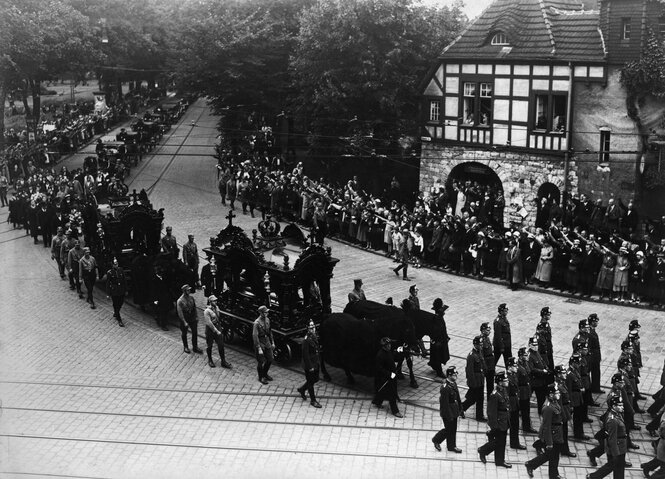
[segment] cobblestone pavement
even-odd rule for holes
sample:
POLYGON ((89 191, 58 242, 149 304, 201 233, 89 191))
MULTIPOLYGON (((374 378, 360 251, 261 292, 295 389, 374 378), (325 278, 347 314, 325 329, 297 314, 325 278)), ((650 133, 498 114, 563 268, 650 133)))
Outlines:
MULTIPOLYGON (((423 359, 414 360, 420 388, 399 387, 405 419, 395 419, 385 411, 370 407, 372 380, 360 377, 351 388, 336 370, 332 382, 317 385, 323 409, 313 409, 294 392, 304 379, 297 363, 271 369, 275 381, 265 387, 255 380, 255 361, 244 345, 232 344, 226 354, 234 369, 209 368, 202 356, 183 354, 178 330, 158 331, 151 316, 128 303, 123 310, 127 328, 119 328, 112 317, 112 308, 102 289, 96 290, 98 309, 92 311, 57 276, 56 267, 45 250, 3 221, 0 231, 0 268, 6 273, 0 285, 0 477, 115 477, 130 478, 237 477, 405 477, 448 477, 457 474, 475 478, 526 478, 523 462, 533 455, 533 436, 522 438, 529 451, 507 451, 507 460, 516 464, 510 471, 479 462, 475 449, 485 441, 486 426, 472 419, 460 420, 458 442, 464 454, 437 453, 430 444, 431 435, 442 426, 438 413, 438 384, 423 359)), ((565 360, 579 320, 594 311, 601 316, 599 331, 604 350, 603 379, 607 385, 618 356, 616 348, 626 334, 628 320, 639 319, 642 325, 643 368, 641 387, 645 393, 657 390, 663 359, 665 313, 586 301, 570 302, 566 298, 529 291, 512 292, 502 286, 430 270, 413 270, 414 282, 419 285, 423 308, 440 295, 449 306, 447 322, 451 338, 452 364, 462 367, 480 323, 494 319, 497 304, 509 304, 515 349, 534 331, 541 306, 551 306, 556 359, 565 360)), ((148 188, 153 205, 165 208, 166 220, 181 241, 192 232, 202 248, 226 223, 217 192, 212 147, 216 140, 216 117, 210 116, 203 100, 196 102, 153 154, 142 161, 129 179, 130 188, 148 188)), ((389 269, 393 263, 385 258, 335 241, 327 241, 340 261, 332 283, 333 309, 342 310, 354 277, 363 277, 368 298, 383 302, 388 295, 401 301, 409 284, 397 279, 389 269)), ((579 458, 561 458, 561 473, 566 477, 583 477, 591 470, 584 452, 592 443, 571 442, 579 458)), ((628 455, 635 467, 626 472, 628 477, 641 477, 638 465, 651 455, 648 436, 642 431, 634 435, 642 450, 628 455)), ((239 212, 235 222, 246 229, 255 228, 257 220, 239 212)), ((65 161, 69 167, 78 166, 91 147, 65 161)), ((539 423, 534 407, 532 414, 535 426, 539 423)), ((545 477, 546 470, 536 472, 536 477, 545 477)), ((647 416, 638 416, 643 426, 647 416)))

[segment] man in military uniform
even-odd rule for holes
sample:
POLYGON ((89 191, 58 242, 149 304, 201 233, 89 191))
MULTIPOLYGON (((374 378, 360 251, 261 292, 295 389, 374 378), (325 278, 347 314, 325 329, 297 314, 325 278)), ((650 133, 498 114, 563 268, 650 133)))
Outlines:
POLYGON ((515 358, 511 356, 506 361, 508 384, 508 394, 510 405, 510 423, 509 427, 510 431, 510 446, 512 449, 523 450, 527 448, 525 446, 520 444, 519 439, 520 397, 520 391, 517 362, 515 358))
POLYGON ((551 317, 551 312, 549 307, 543 307, 540 312, 541 316, 540 322, 536 325, 536 332, 538 339, 538 349, 549 370, 553 368, 554 364, 553 359, 553 350, 551 328, 549 321, 551 317))
POLYGON ((485 369, 486 389, 488 398, 492 390, 494 385, 495 366, 494 357, 494 353, 491 339, 490 338, 491 329, 488 322, 483 322, 480 327, 480 331, 482 340, 481 349, 481 353, 483 357, 485 365, 485 369))
POLYGON ((188 346, 188 339, 187 330, 191 330, 193 349, 195 353, 202 354, 203 352, 198 346, 198 323, 196 306, 194 298, 191 295, 191 288, 187 283, 181 286, 182 294, 176 302, 177 313, 180 320, 181 337, 185 354, 190 354, 191 352, 188 346))
POLYGON ((60 261, 63 265, 64 269, 64 273, 68 276, 70 284, 70 290, 76 290, 76 284, 74 280, 74 276, 68 264, 69 251, 75 246, 76 241, 73 237, 72 230, 68 228, 65 233, 65 237, 62 241, 59 252, 60 261))
POLYGON ((536 429, 532 429, 530 413, 530 399, 532 394, 530 374, 529 357, 529 349, 523 347, 518 350, 517 373, 519 392, 519 410, 521 418, 523 432, 528 433, 537 433, 536 429))
POLYGON ((275 345, 269 318, 268 315, 269 310, 264 304, 258 307, 259 314, 258 318, 254 321, 252 336, 257 359, 257 365, 258 379, 262 384, 266 384, 273 379, 268 372, 273 360, 273 356, 275 345))
POLYGON ((558 467, 563 439, 562 417, 561 406, 559 403, 560 394, 555 384, 547 386, 547 398, 542 409, 542 419, 539 434, 539 438, 534 445, 537 446, 538 456, 526 462, 525 466, 529 477, 533 478, 533 471, 548 461, 548 478, 554 479, 559 477, 558 467))
POLYGON ((498 313, 497 317, 494 321, 494 335, 493 339, 494 355, 494 364, 498 363, 499 356, 503 355, 505 366, 508 358, 512 356, 512 341, 510 324, 507 317, 508 309, 506 303, 503 303, 498 306, 498 313))
POLYGON ((153 303, 157 324, 163 331, 168 331, 167 322, 167 316, 173 307, 174 299, 171 294, 169 284, 165 277, 161 268, 155 270, 150 282, 151 286, 149 293, 153 303))
POLYGON ((56 261, 60 277, 63 281, 65 278, 65 263, 62 261, 60 252, 63 243, 65 239, 63 227, 58 226, 56 236, 54 236, 51 242, 51 258, 56 261))
POLYGON ((437 451, 441 451, 441 443, 446 440, 448 450, 459 454, 463 451, 456 446, 457 421, 459 416, 464 417, 464 413, 461 404, 461 400, 456 382, 458 375, 456 368, 452 366, 446 369, 446 378, 440 389, 440 414, 444 424, 444 428, 438 431, 432 439, 434 446, 437 451))
MULTIPOLYGON (((84 298, 83 294, 81 290, 80 260, 84 255, 84 251, 79 240, 74 240, 74 247, 68 251, 67 262, 67 266, 70 283, 70 289, 74 289, 73 286, 75 285, 79 298, 84 298)), ((66 245, 63 242, 63 247, 66 245)))
POLYGON ((179 250, 177 244, 176 237, 172 233, 172 227, 167 225, 165 236, 161 238, 161 246, 164 253, 171 254, 174 258, 178 258, 179 250))
POLYGON ((205 335, 207 347, 206 351, 208 359, 208 365, 212 368, 216 367, 212 358, 212 350, 213 344, 217 344, 218 353, 220 357, 222 367, 228 369, 232 367, 225 359, 224 331, 219 310, 217 306, 217 296, 211 295, 208 299, 208 305, 204 312, 205 335))
POLYGON ((306 381, 302 386, 297 389, 303 400, 307 400, 306 390, 309 394, 311 407, 322 408, 321 404, 316 399, 314 388, 314 384, 319 381, 320 355, 320 350, 318 338, 316 331, 315 323, 310 320, 306 334, 302 344, 302 364, 305 374, 306 381))
POLYGON ((484 398, 483 389, 485 378, 485 366, 483 358, 481 354, 481 345, 482 341, 481 336, 476 336, 473 340, 473 348, 467 357, 466 365, 465 369, 468 389, 465 399, 462 404, 463 411, 466 411, 471 405, 476 404, 476 420, 483 422, 487 420, 483 415, 484 398))
POLYGON ((532 337, 529 342, 529 346, 530 350, 528 360, 530 375, 531 388, 535 393, 537 401, 537 405, 538 413, 541 414, 542 408, 543 405, 547 396, 547 385, 550 374, 546 364, 538 349, 539 343, 537 337, 532 337))
POLYGON ((592 313, 588 318, 589 326, 588 339, 589 351, 588 362, 590 370, 591 380, 591 392, 597 394, 604 394, 600 387, 600 378, 601 374, 600 367, 602 357, 600 344, 598 334, 596 330, 600 319, 596 313, 592 313))
MULTIPOLYGON (((642 367, 642 362, 640 338, 639 334, 641 327, 638 320, 634 319, 629 324, 629 332, 626 339, 630 341, 633 347, 633 363, 634 373, 636 377, 636 382, 635 401, 640 400, 646 400, 646 397, 640 394, 636 384, 639 384, 640 370, 642 367)), ((636 412, 641 413, 645 412, 638 407, 637 402, 634 404, 636 412)))
POLYGON ((625 469, 625 457, 627 450, 627 430, 623 418, 624 405, 620 396, 612 396, 609 398, 608 402, 610 409, 605 422, 605 426, 607 437, 605 440, 605 449, 608 459, 607 463, 602 466, 597 470, 587 475, 587 479, 599 479, 605 477, 612 472, 615 479, 624 477, 625 469))
POLYGON ((601 457, 605 452, 605 446, 606 430, 605 423, 611 407, 609 404, 611 398, 616 396, 621 398, 623 404, 626 404, 628 397, 625 390, 625 385, 623 381, 623 376, 620 372, 614 374, 611 379, 611 388, 607 395, 607 412, 599 416, 603 427, 593 436, 598 440, 599 444, 586 452, 592 466, 597 467, 597 458, 601 457))
POLYGON ((388 400, 392 413, 395 417, 402 418, 403 416, 400 412, 397 403, 396 372, 395 362, 391 350, 391 340, 387 337, 381 338, 381 348, 377 354, 375 364, 375 395, 372 402, 376 407, 381 408, 384 400, 388 400))
POLYGON ((125 327, 120 314, 120 310, 124 302, 124 299, 127 292, 127 284, 124 271, 119 265, 117 258, 113 258, 112 267, 106 272, 107 282, 106 286, 108 295, 111 297, 114 313, 113 317, 117 320, 120 327, 125 327))
POLYGON ((567 378, 567 382, 573 413, 573 434, 576 439, 585 440, 590 438, 584 434, 584 424, 585 414, 583 393, 584 389, 580 373, 580 357, 579 353, 574 353, 569 360, 569 366, 567 378))
POLYGON ((354 279, 354 288, 348 295, 348 299, 349 303, 355 302, 363 300, 367 300, 363 289, 362 288, 363 283, 362 279, 354 279))
POLYGON ((572 341, 572 350, 577 351, 581 344, 587 343, 590 333, 590 326, 588 320, 584 319, 579 321, 578 326, 578 333, 574 337, 572 341))
POLYGON ((194 235, 190 234, 188 236, 188 242, 184 244, 182 249, 183 263, 194 273, 195 283, 193 287, 200 287, 199 274, 199 260, 198 249, 197 245, 194 241, 194 235))
POLYGON ((493 390, 488 399, 487 415, 490 432, 488 433, 489 441, 480 447, 478 450, 481 462, 486 463, 486 456, 493 452, 495 456, 495 465, 507 468, 512 468, 512 464, 506 462, 505 458, 506 438, 510 420, 510 402, 507 389, 509 384, 505 371, 501 371, 495 375, 496 389, 493 390))
POLYGON ((568 434, 569 429, 568 424, 571 418, 571 400, 567 383, 567 371, 561 364, 554 367, 554 377, 556 385, 560 392, 560 397, 559 401, 562 413, 562 431, 563 441, 561 449, 561 455, 573 458, 578 456, 577 454, 572 452, 569 447, 568 434))

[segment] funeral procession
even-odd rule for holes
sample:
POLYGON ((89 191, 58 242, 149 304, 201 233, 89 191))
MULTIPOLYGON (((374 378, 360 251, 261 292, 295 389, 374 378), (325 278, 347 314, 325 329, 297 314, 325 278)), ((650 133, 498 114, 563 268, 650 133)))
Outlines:
POLYGON ((0 478, 178 479, 189 478, 390 478, 665 478, 665 0, 6 0, 0 4, 0 270, 0 478))

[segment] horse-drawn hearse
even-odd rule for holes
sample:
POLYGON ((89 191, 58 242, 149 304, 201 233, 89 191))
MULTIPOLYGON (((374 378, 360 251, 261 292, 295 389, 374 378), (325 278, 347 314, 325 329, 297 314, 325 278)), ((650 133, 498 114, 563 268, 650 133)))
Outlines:
POLYGON ((257 308, 262 305, 268 306, 276 347, 275 356, 278 361, 289 361, 292 357, 292 349, 304 336, 310 319, 318 325, 331 310, 330 283, 338 259, 331 256, 331 249, 314 244, 312 236, 308 242, 300 230, 295 224, 288 224, 282 232, 280 223, 269 217, 260 222, 250 238, 242 229, 232 224, 233 213, 229 213, 229 226, 210 240, 210 247, 203 249, 211 263, 202 272, 202 282, 213 281, 215 286, 206 288, 219 297, 218 303, 227 324, 227 340, 239 339, 251 343, 253 322, 258 317, 257 308), (211 266, 215 274, 210 275, 211 266))

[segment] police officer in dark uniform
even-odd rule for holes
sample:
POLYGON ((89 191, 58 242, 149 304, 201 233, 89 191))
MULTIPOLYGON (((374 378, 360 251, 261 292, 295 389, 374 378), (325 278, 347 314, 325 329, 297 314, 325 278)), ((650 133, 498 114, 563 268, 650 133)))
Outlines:
POLYGON ((584 434, 584 412, 583 385, 580 373, 580 357, 579 353, 574 353, 569 360, 569 366, 567 378, 567 382, 573 413, 573 434, 576 439, 585 440, 590 438, 584 434))
POLYGON ((523 450, 527 448, 523 445, 519 441, 520 395, 520 387, 519 382, 517 360, 513 357, 509 357, 506 362, 508 383, 508 393, 510 404, 510 446, 512 449, 523 450))
POLYGON ((444 428, 438 431, 432 439, 434 446, 437 451, 441 451, 441 444, 444 440, 447 441, 447 450, 460 454, 462 450, 456 446, 457 421, 459 416, 464 417, 464 413, 462 409, 461 400, 456 382, 458 375, 456 368, 452 366, 446 369, 446 378, 440 389, 440 414, 444 424, 444 428))
POLYGON ((541 319, 536 328, 536 332, 538 336, 539 344, 539 350, 543 358, 546 362, 547 366, 550 370, 554 367, 552 338, 551 327, 549 322, 551 318, 551 312, 549 307, 543 307, 540 313, 541 319))
MULTIPOLYGON (((597 467, 597 458, 601 457, 605 452, 606 426, 606 420, 611 408, 610 403, 610 399, 615 396, 621 397, 623 403, 626 404, 628 397, 625 390, 622 373, 618 372, 613 375, 611 379, 611 388, 607 395, 607 412, 603 414, 600 418, 602 425, 601 429, 593 436, 598 440, 599 444, 586 452, 592 466, 597 467)), ((630 463, 626 463, 627 467, 632 467, 628 465, 630 463)))
POLYGON ((538 452, 538 456, 526 462, 525 465, 528 476, 532 478, 534 470, 546 462, 548 462, 548 475, 550 479, 559 478, 558 467, 561 449, 563 442, 563 434, 561 405, 559 404, 560 394, 556 384, 547 386, 547 398, 542 409, 542 419, 539 434, 539 438, 534 445, 538 452))
POLYGON ((483 392, 485 377, 485 366, 481 351, 482 340, 481 336, 476 336, 473 340, 473 348, 467 357, 466 368, 465 368, 468 390, 462 405, 463 411, 466 411, 471 405, 476 404, 476 420, 483 422, 487 419, 483 416, 484 396, 483 392))
POLYGON ((579 321, 578 326, 578 332, 572 340, 572 350, 577 351, 580 345, 588 342, 589 335, 590 331, 590 326, 588 320, 583 319, 579 321))
POLYGON ((588 363, 590 368, 591 382, 591 392, 597 394, 605 394, 600 388, 600 374, 601 376, 600 366, 602 357, 599 339, 596 329, 600 320, 596 313, 591 313, 588 318, 589 327, 588 338, 589 350, 588 363))
POLYGON ((495 465, 507 468, 512 468, 512 464, 505 462, 505 456, 506 438, 510 420, 510 402, 507 389, 509 384, 505 371, 501 371, 495 375, 496 389, 493 390, 488 399, 487 415, 490 432, 488 433, 489 441, 478 449, 480 460, 486 464, 486 456, 493 452, 495 456, 495 465))
POLYGON ((375 396, 372 403, 379 408, 382 408, 382 404, 384 400, 388 401, 393 415, 399 418, 403 417, 397 405, 396 370, 395 363, 391 349, 391 341, 389 337, 385 337, 380 340, 381 348, 376 356, 375 365, 375 396))
POLYGON ((607 437, 605 440, 605 449, 608 459, 607 463, 602 466, 597 470, 587 475, 587 479, 600 479, 612 473, 614 478, 623 478, 625 473, 625 457, 628 446, 628 442, 627 429, 623 417, 624 405, 621 396, 612 395, 608 400, 608 404, 610 408, 605 422, 605 426, 607 437))
POLYGON ((492 343, 490 336, 491 329, 488 322, 481 323, 480 329, 482 342, 481 347, 481 353, 483 357, 485 365, 486 391, 488 398, 494 386, 495 362, 494 353, 492 343))
POLYGON ((505 366, 508 358, 512 356, 512 341, 510 324, 507 317, 508 309, 506 303, 503 303, 498 306, 498 313, 497 317, 494 321, 494 335, 493 339, 494 355, 494 364, 498 363, 499 356, 503 355, 505 366))
POLYGON ((113 308, 114 312, 113 316, 117 321, 120 327, 125 327, 120 314, 120 310, 124 302, 124 299, 127 292, 127 284, 124 270, 119 265, 117 258, 113 258, 112 267, 106 272, 107 282, 107 291, 112 300, 113 308))
POLYGON ((517 373, 519 389, 519 408, 522 424, 523 432, 536 434, 538 432, 531 426, 530 409, 530 399, 532 394, 529 361, 529 349, 523 347, 518 350, 517 373))
POLYGON ((559 401, 562 413, 562 430, 563 441, 561 449, 561 455, 573 458, 578 456, 577 454, 572 452, 569 447, 568 434, 569 429, 568 424, 571 418, 571 412, 572 412, 570 395, 567 384, 567 371, 562 364, 554 367, 555 382, 560 392, 560 397, 559 401))
POLYGON ((546 364, 538 349, 539 343, 538 339, 536 337, 532 337, 529 342, 530 351, 528 360, 529 362, 531 387, 536 396, 538 413, 540 414, 547 395, 547 385, 550 374, 546 364))

